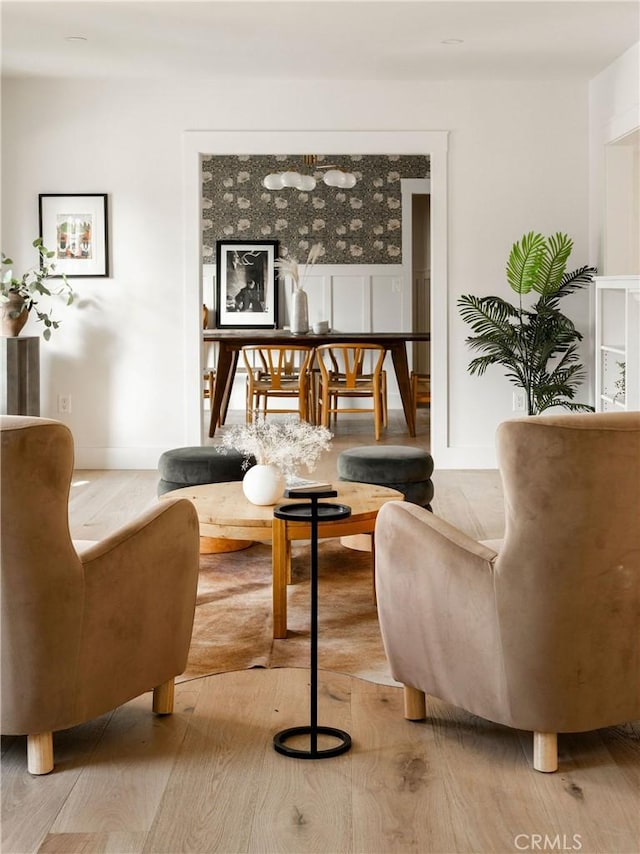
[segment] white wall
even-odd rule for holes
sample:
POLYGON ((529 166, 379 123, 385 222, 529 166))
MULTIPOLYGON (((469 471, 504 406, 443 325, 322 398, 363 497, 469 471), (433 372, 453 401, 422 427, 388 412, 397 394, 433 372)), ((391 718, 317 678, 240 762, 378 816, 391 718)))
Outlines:
MULTIPOLYGON (((640 127, 640 43, 639 41, 589 83, 589 153, 590 175, 590 252, 600 271, 604 273, 604 251, 603 240, 604 234, 606 145, 621 139, 640 127)), ((622 271, 612 270, 614 274, 622 271)))
MULTIPOLYGON (((629 49, 590 82, 589 88, 589 250, 592 261, 601 274, 607 273, 605 266, 605 249, 604 245, 606 200, 606 146, 626 136, 640 126, 640 41, 629 49)), ((595 294, 591 294, 590 319, 588 329, 590 346, 588 355, 590 365, 595 362, 595 294)), ((590 389, 595 389, 595 370, 590 377, 590 389)))
MULTIPOLYGON (((74 432, 78 467, 154 467, 162 450, 187 443, 184 407, 183 183, 181 149, 185 130, 449 130, 449 280, 433 286, 449 288, 449 456, 435 464, 468 467, 494 465, 494 434, 497 423, 511 416, 512 388, 496 368, 483 378, 468 376, 467 328, 459 318, 455 302, 462 292, 509 294, 503 271, 511 244, 526 231, 566 231, 574 237, 573 267, 590 262, 587 252, 588 161, 587 88, 584 83, 427 83, 239 81, 182 86, 178 83, 8 80, 3 82, 2 125, 2 247, 18 264, 31 262, 30 242, 38 231, 37 193, 109 192, 112 278, 74 281, 82 299, 79 308, 59 309, 63 324, 51 342, 42 346, 42 415, 56 417, 57 393, 71 394, 73 411, 65 418, 74 432)), ((570 313, 579 324, 588 320, 587 301, 576 297, 570 313)), ((31 321, 24 334, 36 334, 39 328, 31 321)))

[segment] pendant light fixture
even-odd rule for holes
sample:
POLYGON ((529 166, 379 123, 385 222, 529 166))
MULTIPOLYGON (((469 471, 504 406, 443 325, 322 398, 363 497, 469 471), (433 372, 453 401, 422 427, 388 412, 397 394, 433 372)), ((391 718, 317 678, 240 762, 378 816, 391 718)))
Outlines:
MULTIPOLYGON (((289 187, 306 192, 310 192, 315 189, 317 181, 313 175, 303 174, 296 171, 287 171, 278 173, 271 173, 264 178, 263 185, 267 190, 279 190, 289 187)), ((317 165, 317 155, 303 155, 304 166, 311 168, 327 170, 323 176, 323 181, 327 186, 346 189, 352 189, 356 183, 356 176, 351 172, 346 172, 334 165, 317 165)))

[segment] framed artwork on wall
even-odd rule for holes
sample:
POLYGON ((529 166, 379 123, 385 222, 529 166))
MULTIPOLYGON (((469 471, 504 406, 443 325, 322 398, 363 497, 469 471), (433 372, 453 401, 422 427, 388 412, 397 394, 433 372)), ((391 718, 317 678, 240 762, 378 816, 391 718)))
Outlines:
POLYGON ((109 272, 108 222, 107 213, 107 194, 39 194, 39 227, 44 246, 55 254, 52 260, 55 265, 56 276, 64 274, 68 277, 107 277, 109 272))
POLYGON ((216 320, 218 328, 277 328, 278 310, 278 276, 275 264, 278 254, 279 240, 221 240, 216 242, 216 320))

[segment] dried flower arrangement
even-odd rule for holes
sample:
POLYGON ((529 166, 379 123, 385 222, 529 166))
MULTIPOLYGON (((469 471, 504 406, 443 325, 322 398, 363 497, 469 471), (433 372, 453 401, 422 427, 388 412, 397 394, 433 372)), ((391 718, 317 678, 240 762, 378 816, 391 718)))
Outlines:
POLYGON ((282 275, 289 275, 292 279, 296 290, 303 289, 304 280, 306 276, 321 255, 324 254, 323 244, 320 242, 313 244, 310 248, 304 267, 300 271, 300 265, 297 259, 293 257, 288 257, 280 258, 275 261, 275 265, 279 270, 282 275))
POLYGON ((225 434, 222 440, 221 452, 227 449, 236 449, 245 455, 244 468, 249 468, 249 458, 254 456, 257 463, 263 465, 271 464, 277 467, 286 475, 291 475, 298 466, 304 464, 309 472, 313 471, 322 452, 330 449, 332 434, 326 427, 312 425, 307 422, 294 419, 288 419, 284 421, 268 421, 263 417, 255 417, 251 424, 232 426, 225 434))

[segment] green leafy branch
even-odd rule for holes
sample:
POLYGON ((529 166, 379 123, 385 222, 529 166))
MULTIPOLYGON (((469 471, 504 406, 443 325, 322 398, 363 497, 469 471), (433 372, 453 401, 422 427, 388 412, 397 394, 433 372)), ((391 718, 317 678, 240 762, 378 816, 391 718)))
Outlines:
POLYGON ((13 275, 13 260, 2 252, 2 277, 0 283, 0 302, 7 303, 12 301, 12 296, 22 299, 21 304, 16 305, 7 313, 14 319, 24 312, 34 312, 38 320, 44 324, 43 338, 50 340, 52 330, 59 328, 60 321, 53 319, 53 309, 46 311, 40 307, 40 297, 60 296, 65 298, 67 306, 74 302, 75 294, 65 275, 60 275, 61 281, 60 288, 52 289, 48 284, 48 280, 55 275, 54 253, 45 247, 41 238, 37 238, 31 245, 38 250, 39 266, 28 269, 19 279, 13 275))

